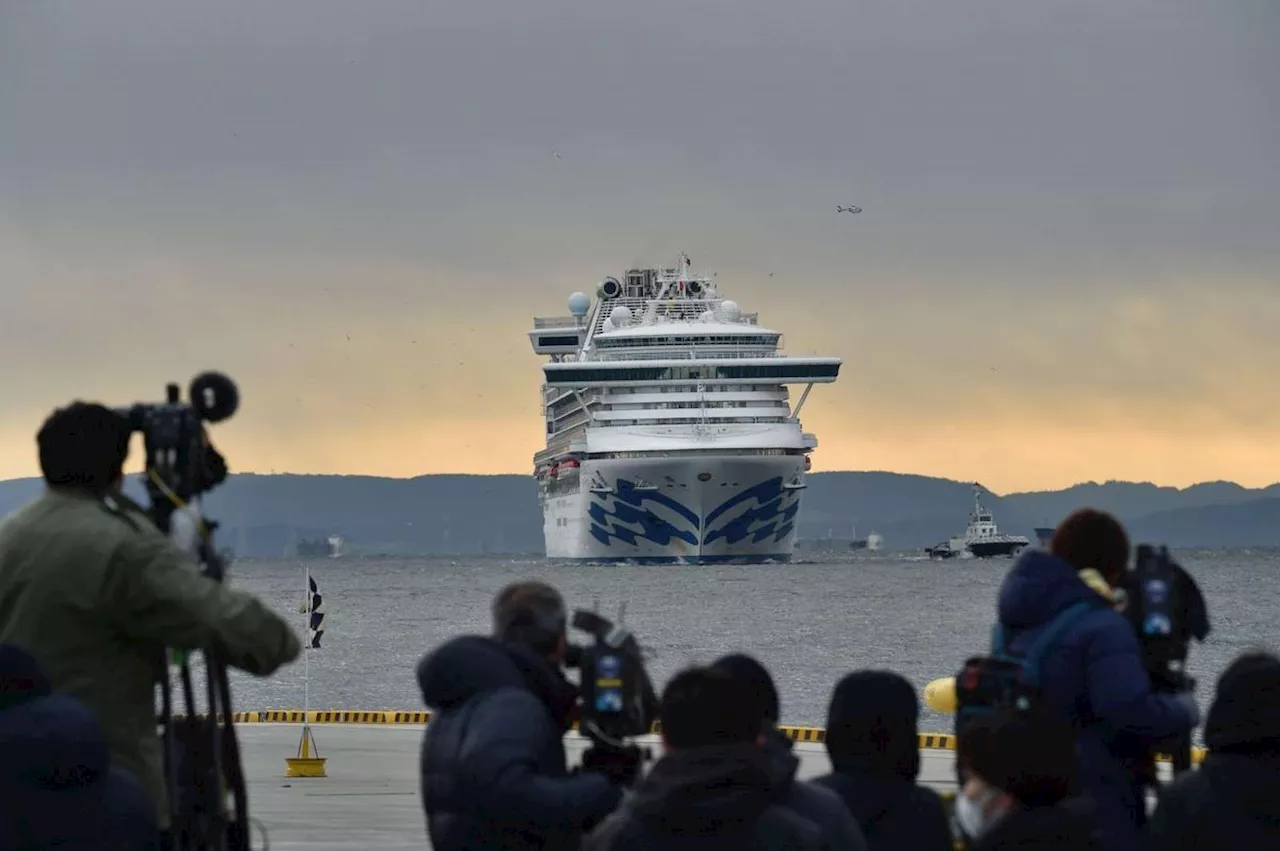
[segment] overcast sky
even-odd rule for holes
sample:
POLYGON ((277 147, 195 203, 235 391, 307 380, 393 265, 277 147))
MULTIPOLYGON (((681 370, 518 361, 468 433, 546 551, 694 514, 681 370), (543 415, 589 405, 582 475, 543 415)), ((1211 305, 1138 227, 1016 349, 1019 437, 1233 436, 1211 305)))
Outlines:
POLYGON ((1000 492, 1119 477, 1179 485, 1223 477, 1254 485, 1280 481, 1280 10, 1273 0, 789 0, 652 0, 627 4, 583 0, 87 2, 0 0, 0 345, 6 392, 0 395, 0 476, 36 475, 33 433, 49 409, 75 396, 117 403, 161 396, 163 384, 214 366, 242 384, 242 413, 214 432, 235 470, 362 473, 529 472, 543 433, 538 404, 539 364, 525 337, 532 316, 563 314, 566 295, 635 264, 672 263, 682 249, 760 320, 784 333, 788 351, 842 356, 841 381, 813 392, 803 421, 820 439, 814 469, 886 469, 978 480, 1000 492), (862 206, 860 216, 837 215, 837 203, 862 206))

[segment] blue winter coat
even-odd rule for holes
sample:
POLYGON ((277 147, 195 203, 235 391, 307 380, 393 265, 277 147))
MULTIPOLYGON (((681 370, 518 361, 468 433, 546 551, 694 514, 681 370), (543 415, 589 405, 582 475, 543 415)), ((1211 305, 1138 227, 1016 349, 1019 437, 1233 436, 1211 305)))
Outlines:
POLYGON ((1004 581, 999 597, 999 620, 1005 628, 1010 651, 1023 654, 1054 616, 1081 600, 1094 607, 1069 626, 1044 656, 1040 681, 1047 701, 1078 727, 1077 746, 1081 783, 1095 800, 1105 851, 1130 851, 1138 847, 1141 827, 1145 822, 1145 800, 1134 770, 1154 742, 1189 730, 1196 723, 1190 708, 1170 696, 1153 694, 1134 630, 1109 602, 1082 582, 1068 563, 1038 549, 1024 553, 1004 581))
POLYGON ((159 835, 155 817, 155 806, 140 782, 121 769, 110 765, 108 750, 101 728, 91 712, 76 700, 63 694, 35 698, 0 711, 0 851, 37 851, 56 848, 62 851, 150 851, 158 846, 159 835))
POLYGON ((552 667, 523 646, 500 644, 485 637, 467 636, 447 642, 420 662, 417 673, 425 702, 435 713, 428 724, 422 749, 422 794, 431 846, 438 851, 480 851, 490 849, 576 849, 583 834, 616 808, 623 793, 599 773, 568 774, 563 742, 567 717, 577 693, 552 667))

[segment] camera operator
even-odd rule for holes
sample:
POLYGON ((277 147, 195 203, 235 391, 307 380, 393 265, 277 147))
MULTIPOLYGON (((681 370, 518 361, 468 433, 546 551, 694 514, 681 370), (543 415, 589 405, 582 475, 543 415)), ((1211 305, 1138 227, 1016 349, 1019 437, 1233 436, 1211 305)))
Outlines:
POLYGON ((1146 820, 1144 782, 1149 775, 1154 744, 1186 733, 1199 722, 1199 708, 1190 692, 1177 695, 1154 694, 1139 641, 1131 624, 1115 607, 1114 601, 1089 586, 1078 574, 1094 568, 1112 588, 1122 583, 1131 547, 1124 529, 1113 516, 1087 508, 1070 515, 1055 531, 1048 552, 1033 549, 1022 556, 1006 578, 999 594, 999 622, 1008 635, 1008 650, 1024 654, 1052 627, 1055 618, 1080 603, 1085 610, 1055 635, 1040 661, 1040 684, 1046 705, 1075 726, 1080 782, 1096 801, 1104 851, 1131 851, 1139 846, 1140 829, 1146 820))
POLYGON ((44 493, 0 523, 0 641, 26 650, 47 674, 55 691, 76 697, 98 717, 114 762, 141 780, 157 808, 162 833, 171 826, 163 754, 156 730, 155 685, 168 674, 164 648, 193 652, 220 643, 230 665, 266 677, 300 654, 301 644, 288 623, 256 598, 201 575, 190 556, 159 531, 145 512, 120 492, 131 432, 124 417, 101 405, 76 402, 51 414, 37 435, 41 469, 47 485, 44 493))
POLYGON ((560 672, 568 648, 566 607, 558 591, 540 582, 520 582, 503 589, 492 602, 493 637, 463 636, 450 641, 423 657, 416 670, 425 703, 434 713, 426 731, 421 754, 422 794, 430 842, 437 851, 480 851, 484 849, 577 849, 583 833, 607 816, 621 802, 623 786, 634 782, 639 762, 626 766, 614 759, 599 767, 614 777, 592 771, 571 775, 567 769, 563 741, 578 704, 579 692, 560 672))

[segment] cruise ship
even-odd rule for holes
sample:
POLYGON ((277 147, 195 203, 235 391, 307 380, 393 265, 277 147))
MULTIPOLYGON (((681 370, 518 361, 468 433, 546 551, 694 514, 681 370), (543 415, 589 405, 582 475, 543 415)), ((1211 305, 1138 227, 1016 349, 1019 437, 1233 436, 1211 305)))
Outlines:
POLYGON ((757 315, 720 296, 714 276, 693 274, 688 256, 682 255, 676 268, 633 269, 600 282, 594 299, 578 291, 568 298, 569 317, 537 318, 529 335, 535 352, 549 357, 542 388, 547 446, 533 457, 543 513, 546 555, 551 560, 596 563, 761 563, 790 561, 794 549, 797 517, 816 436, 803 431, 798 415, 815 384, 835 382, 842 362, 834 357, 787 357, 780 352, 780 333, 758 325, 757 315), (789 386, 804 385, 793 407, 789 386))

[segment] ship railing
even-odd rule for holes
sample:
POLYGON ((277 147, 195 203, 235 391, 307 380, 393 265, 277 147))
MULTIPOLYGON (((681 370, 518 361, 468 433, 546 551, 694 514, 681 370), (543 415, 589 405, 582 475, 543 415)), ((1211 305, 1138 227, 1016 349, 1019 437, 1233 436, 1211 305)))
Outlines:
POLYGON ((722 350, 712 351, 692 351, 685 349, 656 350, 652 349, 610 349, 598 350, 593 362, 622 361, 667 360, 702 360, 713 361, 741 359, 783 358, 787 355, 777 352, 758 351, 754 352, 746 351, 739 352, 722 350))
MULTIPOLYGON (((726 299, 716 296, 707 298, 694 297, 661 299, 625 297, 602 302, 594 323, 597 333, 616 306, 627 306, 632 311, 633 319, 632 327, 643 324, 647 321, 696 321, 704 311, 717 309, 726 299)), ((757 324, 758 313, 740 314, 739 322, 743 324, 757 324)))

